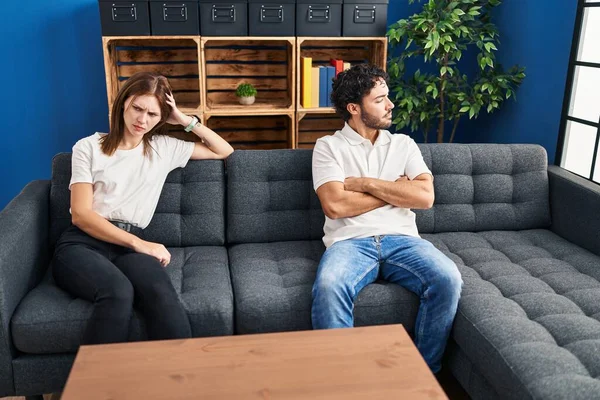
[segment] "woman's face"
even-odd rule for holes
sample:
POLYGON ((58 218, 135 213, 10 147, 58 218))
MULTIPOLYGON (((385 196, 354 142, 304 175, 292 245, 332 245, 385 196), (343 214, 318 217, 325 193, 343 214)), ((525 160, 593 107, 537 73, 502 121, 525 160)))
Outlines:
POLYGON ((125 125, 125 130, 124 135, 128 134, 132 136, 142 138, 144 134, 149 132, 161 121, 161 116, 160 105, 155 95, 142 95, 137 97, 131 96, 125 101, 123 114, 125 125))

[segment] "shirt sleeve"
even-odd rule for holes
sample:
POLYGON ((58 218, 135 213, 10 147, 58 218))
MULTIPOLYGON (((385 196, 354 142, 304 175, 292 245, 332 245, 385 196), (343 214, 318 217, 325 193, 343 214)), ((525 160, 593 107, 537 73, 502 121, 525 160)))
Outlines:
POLYGON ((313 184, 315 192, 321 185, 333 181, 344 182, 345 176, 344 171, 335 158, 329 144, 325 140, 319 139, 316 143, 313 151, 312 166, 313 184))
POLYGON ((413 139, 409 139, 408 154, 407 162, 405 168, 405 175, 411 180, 424 173, 427 173, 433 176, 431 172, 425 163, 423 159, 422 154, 413 139))
POLYGON ((182 168, 186 166, 193 152, 195 144, 194 142, 189 142, 168 136, 163 136, 158 140, 161 140, 165 150, 162 155, 164 157, 169 161, 169 169, 173 170, 177 168, 182 168))
POLYGON ((81 139, 72 147, 72 168, 71 179, 69 185, 70 190, 71 186, 76 183, 93 183, 92 172, 92 150, 89 141, 81 139))

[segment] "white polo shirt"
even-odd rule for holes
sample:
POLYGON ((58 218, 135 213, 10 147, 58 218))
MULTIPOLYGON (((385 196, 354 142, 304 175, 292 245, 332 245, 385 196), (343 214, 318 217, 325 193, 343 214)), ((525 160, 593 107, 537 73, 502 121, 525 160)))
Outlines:
MULTIPOLYGON (((343 182, 348 177, 367 177, 394 181, 405 174, 411 180, 423 173, 431 174, 416 143, 409 136, 402 134, 392 134, 386 130, 380 130, 374 145, 355 131, 346 123, 344 128, 332 135, 318 139, 314 147, 312 163, 313 184, 315 191, 323 184, 333 181, 343 182)), ((389 204, 355 217, 333 219, 325 218, 323 243, 328 247, 338 241, 354 238, 361 238, 379 235, 406 235, 419 237, 414 214, 410 209, 396 207, 389 204)))

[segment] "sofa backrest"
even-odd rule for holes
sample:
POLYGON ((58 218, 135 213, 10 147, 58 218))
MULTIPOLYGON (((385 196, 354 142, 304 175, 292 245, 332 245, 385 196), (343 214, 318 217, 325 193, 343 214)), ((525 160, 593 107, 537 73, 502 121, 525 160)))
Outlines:
POLYGON ((312 150, 247 150, 237 150, 227 160, 227 241, 232 244, 238 243, 302 240, 320 240, 323 235, 324 216, 318 199, 312 187, 312 150))
MULTIPOLYGON (((547 227, 550 223, 547 166, 547 156, 544 148, 538 145, 470 144, 419 144, 426 163, 433 173, 436 198, 434 206, 428 210, 415 210, 420 233, 461 231, 516 230, 547 227)), ((324 217, 317 197, 312 187, 312 150, 243 151, 238 149, 227 161, 228 184, 227 225, 227 243, 239 243, 322 239, 324 217)))
MULTIPOLYGON (((154 217, 145 232, 146 239, 172 246, 223 245, 225 240, 225 174, 223 161, 205 160, 201 161, 190 161, 184 169, 176 169, 169 174, 162 192, 154 217)), ((69 225, 71 218, 69 210, 70 194, 68 187, 71 175, 71 153, 62 153, 55 156, 53 160, 50 200, 50 240, 52 247, 60 235, 69 225)))
POLYGON ((515 230, 542 228, 550 225, 549 191, 547 171, 547 155, 545 149, 538 145, 512 144, 418 144, 424 159, 434 176, 435 198, 434 206, 428 210, 416 210, 419 233, 430 233, 458 231, 515 230))

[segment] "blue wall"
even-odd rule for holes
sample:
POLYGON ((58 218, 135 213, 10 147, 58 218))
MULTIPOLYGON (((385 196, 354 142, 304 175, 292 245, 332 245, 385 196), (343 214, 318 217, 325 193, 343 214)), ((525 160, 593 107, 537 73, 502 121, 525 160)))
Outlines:
MULTIPOLYGON (((554 162, 569 58, 577 5, 577 1, 553 0, 528 0, 524 1, 504 0, 500 6, 495 10, 494 21, 498 28, 501 42, 497 56, 498 61, 507 68, 515 64, 526 67, 526 78, 517 92, 517 101, 508 101, 500 109, 489 115, 483 111, 477 120, 461 120, 456 137, 456 142, 517 143, 538 143, 546 148, 550 163, 554 162)), ((419 5, 408 6, 408 0, 391 0, 389 23, 407 17, 420 9, 419 5)))
POLYGON ((0 159, 1 183, 0 210, 32 179, 50 179, 52 157, 59 152, 68 151, 79 138, 108 129, 108 115, 100 27, 97 0, 29 0, 25 2, 13 1, 3 2, 3 14, 12 18, 4 18, 0 27, 0 38, 3 57, 0 66, 3 92, 0 102, 2 122, 3 153, 0 159))
MULTIPOLYGON (((4 15, 11 15, 0 26, 0 35, 4 58, 0 68, 4 90, 0 106, 2 114, 3 155, 0 159, 1 183, 0 210, 32 179, 49 179, 52 158, 57 152, 70 151, 75 141, 94 132, 108 130, 108 114, 97 0, 29 0, 25 7, 22 2, 3 2, 4 15)), ((509 102, 498 112, 461 125, 457 142, 529 142, 541 144, 547 149, 551 162, 554 156, 576 8, 576 1, 554 0, 505 1, 498 9, 496 21, 502 36, 499 59, 506 66, 518 63, 527 67, 527 78, 518 92, 518 103, 509 102)), ((392 23, 419 10, 419 4, 408 5, 408 0, 390 0, 388 21, 392 23)))

